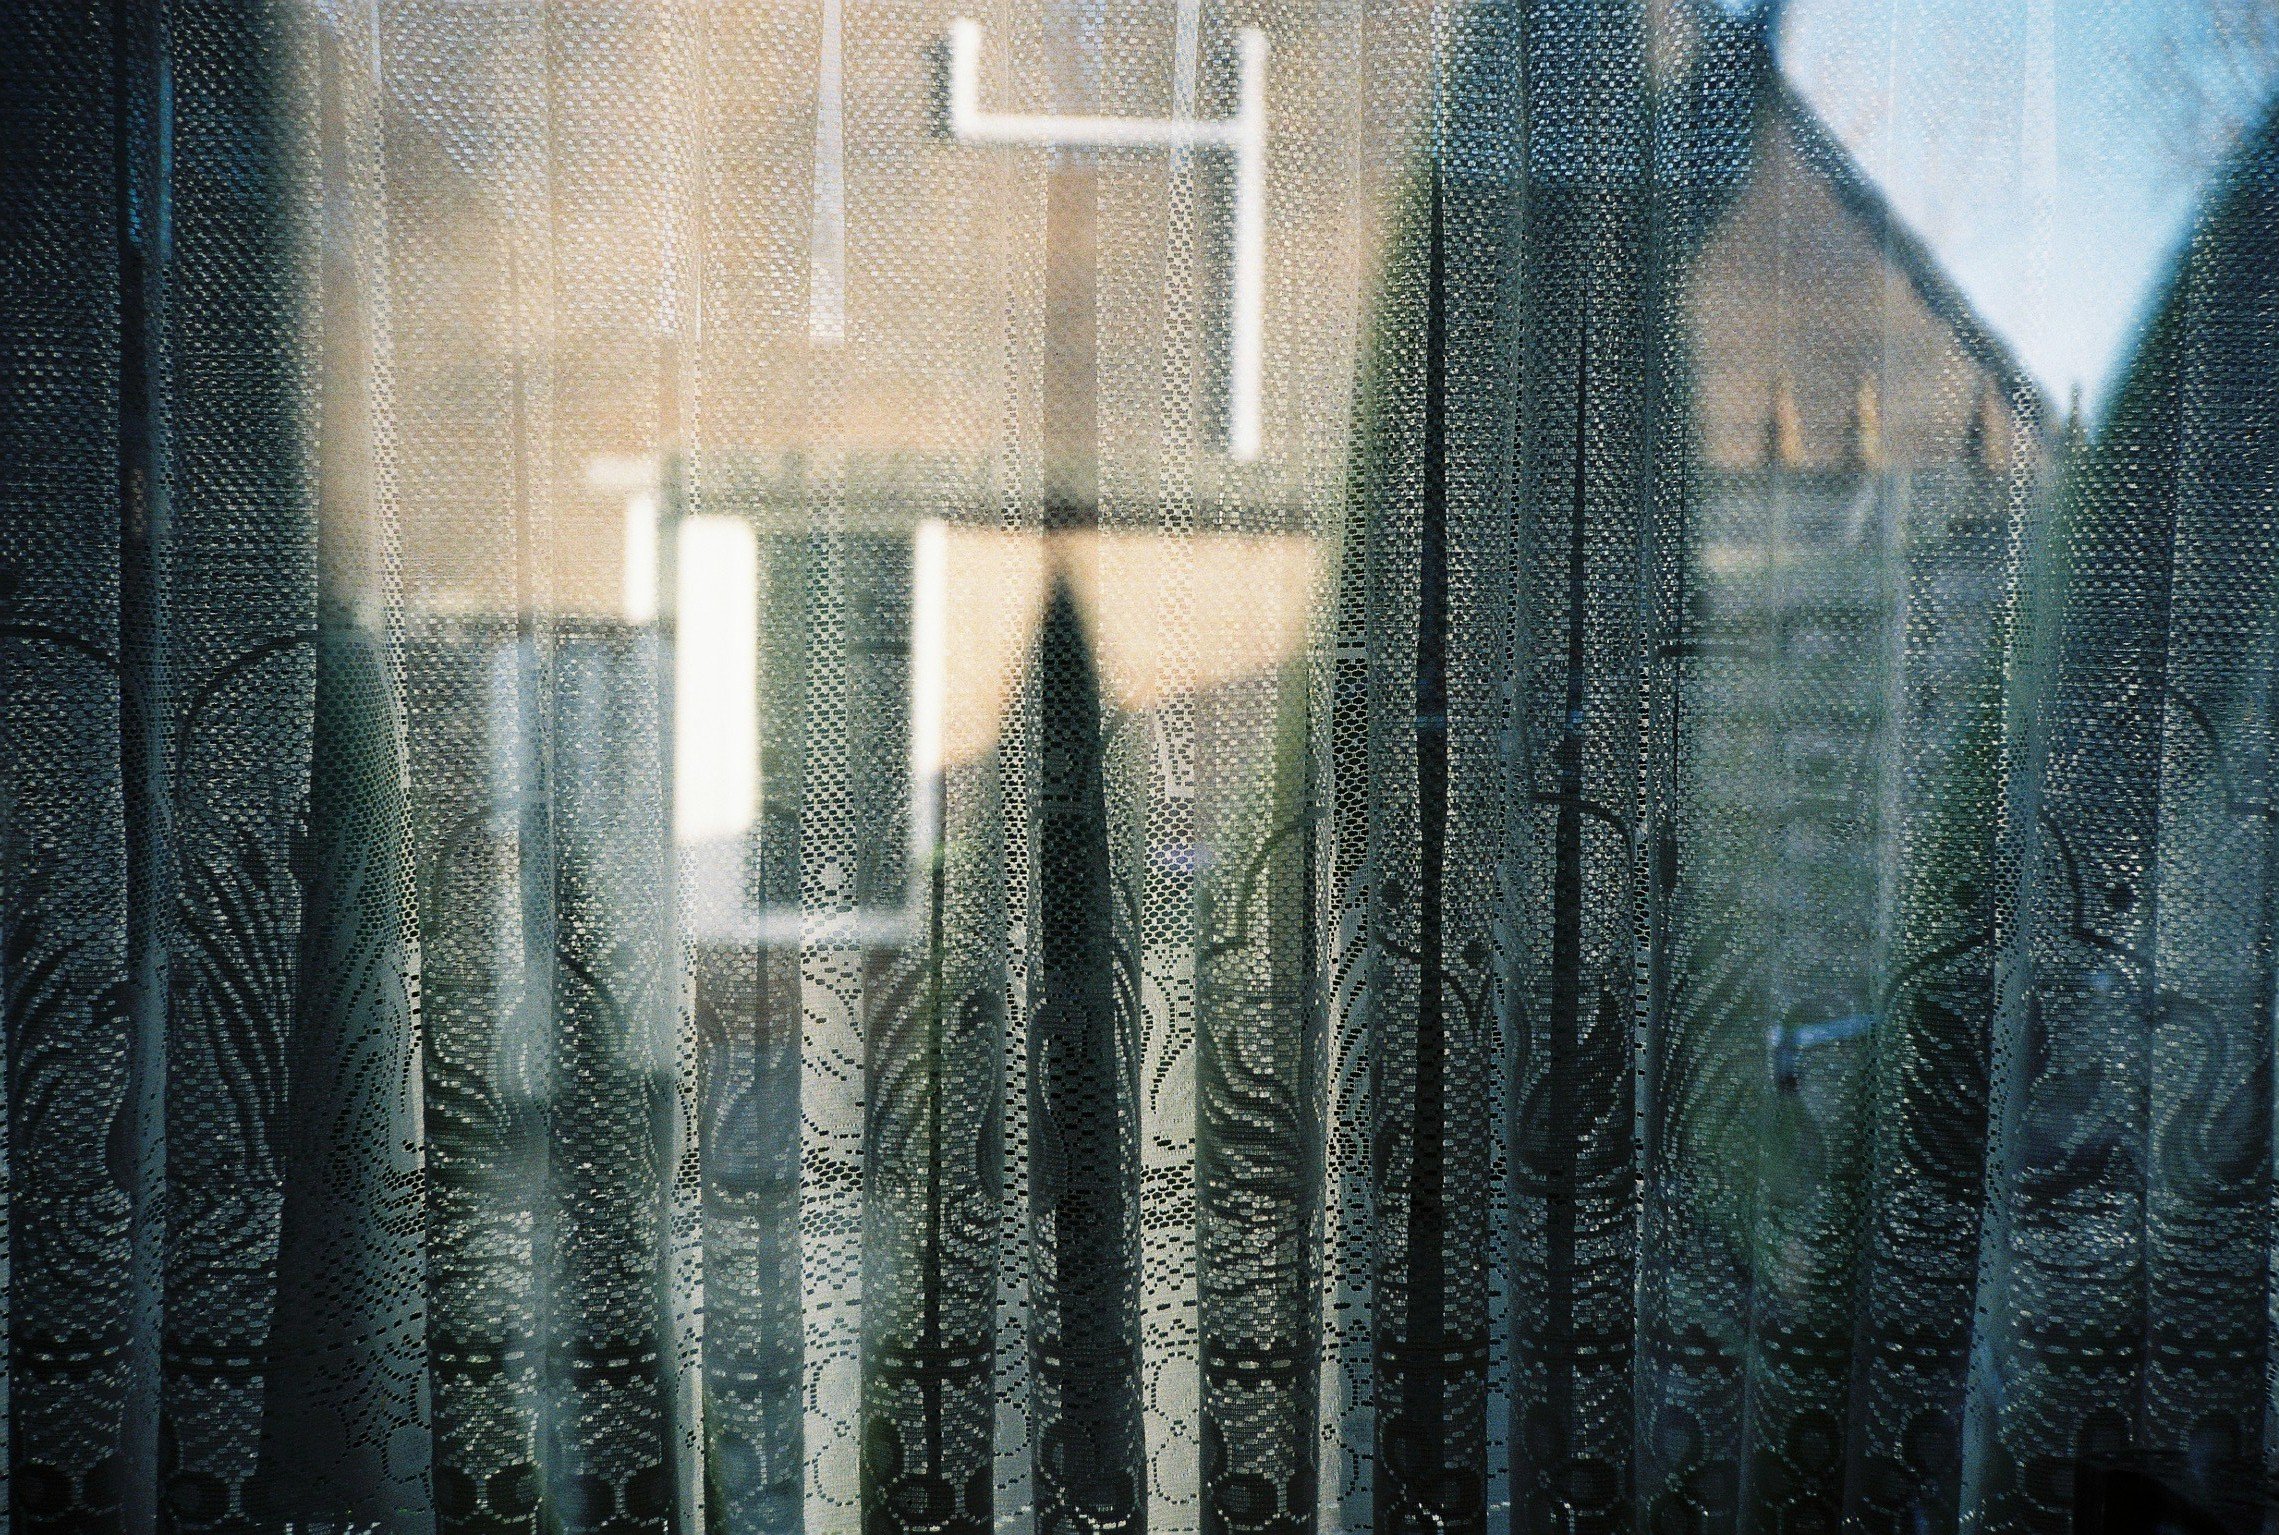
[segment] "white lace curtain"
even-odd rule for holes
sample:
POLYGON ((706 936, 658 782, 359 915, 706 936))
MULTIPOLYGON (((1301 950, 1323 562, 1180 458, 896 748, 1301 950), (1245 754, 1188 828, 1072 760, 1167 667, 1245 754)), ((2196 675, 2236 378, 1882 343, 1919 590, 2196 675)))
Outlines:
POLYGON ((2270 1481, 2272 413, 2273 160, 2258 132, 2217 183, 2112 408, 2069 425, 1777 70, 1765 26, 1701 0, 1481 0, 1468 4, 799 0, 19 0, 5 21, 0 591, 0 995, 6 996, 7 1517, 30 1530, 1063 1532, 2053 1530, 2131 1475, 2212 1507, 2246 1507, 2270 1481), (1259 34, 1265 168, 1253 210, 1226 148, 1009 147, 961 140, 947 107, 953 22, 976 21, 981 111, 1217 124, 1241 117, 1245 28, 1259 34), (1258 454, 1242 448, 1245 218, 1261 231, 1258 454))

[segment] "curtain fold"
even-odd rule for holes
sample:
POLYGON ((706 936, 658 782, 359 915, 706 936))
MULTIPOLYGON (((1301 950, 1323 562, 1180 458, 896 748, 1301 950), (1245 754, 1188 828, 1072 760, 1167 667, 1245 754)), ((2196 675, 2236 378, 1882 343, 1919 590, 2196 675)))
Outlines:
POLYGON ((1224 1535, 2086 1530, 2140 1486, 2244 1531, 2279 1493, 2273 1273, 2274 668, 2279 665, 2279 128, 2258 120, 2212 179, 2101 410, 2061 412, 1784 69, 1775 6, 1743 16, 1707 1, 592 0, 20 0, 0 40, 0 966, 6 1528, 36 1530, 1224 1535), (1036 146, 962 141, 945 101, 952 22, 977 21, 980 110, 1063 120, 1036 146), (1236 456, 1242 229, 1262 219, 1262 453, 1236 456), (1264 209, 1203 126, 1239 113, 1246 28, 1264 36, 1264 209), (1170 122, 1173 142, 1102 148, 1098 117, 1170 122))

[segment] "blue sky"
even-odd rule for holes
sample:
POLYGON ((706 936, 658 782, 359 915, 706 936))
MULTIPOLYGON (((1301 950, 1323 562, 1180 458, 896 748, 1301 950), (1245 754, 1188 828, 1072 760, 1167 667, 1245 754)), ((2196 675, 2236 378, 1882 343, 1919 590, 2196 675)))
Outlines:
POLYGON ((2126 358, 2151 296, 2158 290, 2206 183, 2207 172, 2176 147, 2174 94, 2161 92, 2156 61, 2187 0, 1792 0, 1781 31, 1782 65, 1911 225, 1926 239, 1980 311, 2061 404, 2078 385, 2092 414, 2126 358))

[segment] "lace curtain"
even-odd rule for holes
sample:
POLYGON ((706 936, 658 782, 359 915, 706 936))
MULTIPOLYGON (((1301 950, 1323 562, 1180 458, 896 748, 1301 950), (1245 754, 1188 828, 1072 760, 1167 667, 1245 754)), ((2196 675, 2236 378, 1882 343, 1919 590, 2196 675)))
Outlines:
POLYGON ((0 996, 5 998, 5 1509, 16 1530, 1219 1534, 2072 1530, 2135 1476, 2240 1519, 2273 1482, 2273 650, 2279 611, 2279 139, 2254 127, 2210 185, 2105 408, 2063 413, 1775 63, 1776 19, 1697 0, 972 0, 17 0, 4 19, 0 188, 0 996), (977 21, 984 110, 1217 124, 1243 111, 1243 28, 1264 37, 1262 205, 1215 141, 1115 150, 968 142, 946 106, 954 21, 977 21), (1241 452, 1244 218, 1261 222, 1258 453, 1241 452))

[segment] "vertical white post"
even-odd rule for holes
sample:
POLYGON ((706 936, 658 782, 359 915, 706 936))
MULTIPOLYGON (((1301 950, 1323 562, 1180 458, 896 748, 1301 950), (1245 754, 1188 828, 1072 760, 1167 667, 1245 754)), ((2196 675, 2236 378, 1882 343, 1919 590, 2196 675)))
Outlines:
POLYGON ((1228 455, 1237 462, 1253 462, 1262 451, 1262 392, 1266 173, 1265 140, 1266 119, 1265 78, 1268 44, 1263 31, 1246 28, 1239 35, 1241 63, 1237 112, 1230 137, 1234 160, 1233 210, 1229 316, 1228 455))

